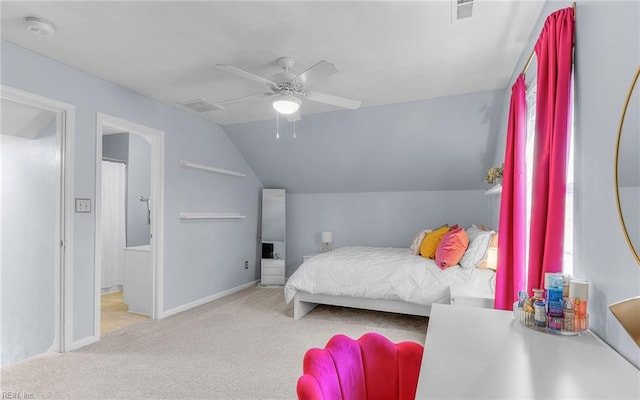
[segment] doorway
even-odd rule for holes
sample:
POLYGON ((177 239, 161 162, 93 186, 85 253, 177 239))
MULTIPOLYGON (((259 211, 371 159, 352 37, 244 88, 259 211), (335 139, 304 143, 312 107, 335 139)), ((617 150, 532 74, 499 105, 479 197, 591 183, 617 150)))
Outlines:
POLYGON ((0 205, 2 224, 0 231, 1 249, 1 296, 2 310, 0 319, 2 358, 3 366, 52 350, 61 353, 72 346, 72 257, 65 254, 73 254, 72 243, 72 165, 74 106, 2 85, 0 99, 3 113, 0 134, 0 205))
POLYGON ((97 118, 96 211, 96 284, 95 339, 110 331, 148 318, 159 319, 162 308, 162 278, 163 184, 163 162, 164 132, 114 117, 99 113, 97 118))

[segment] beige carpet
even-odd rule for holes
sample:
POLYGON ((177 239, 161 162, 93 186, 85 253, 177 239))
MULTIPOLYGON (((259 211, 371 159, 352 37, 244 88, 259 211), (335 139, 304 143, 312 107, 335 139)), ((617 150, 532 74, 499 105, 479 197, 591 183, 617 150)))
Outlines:
POLYGON ((150 318, 146 316, 130 313, 128 311, 128 305, 123 302, 123 291, 118 291, 107 294, 101 295, 101 336, 129 325, 145 320, 150 318))
POLYGON ((300 374, 303 355, 309 347, 322 347, 333 334, 342 333, 356 338, 369 331, 378 331, 394 341, 410 340, 424 343, 428 318, 325 306, 320 306, 299 321, 293 321, 293 305, 284 303, 282 288, 253 287, 163 320, 141 322, 110 333, 99 342, 73 352, 62 354, 50 353, 1 369, 0 386, 3 392, 14 391, 33 395, 32 399, 296 399, 295 385, 300 374))

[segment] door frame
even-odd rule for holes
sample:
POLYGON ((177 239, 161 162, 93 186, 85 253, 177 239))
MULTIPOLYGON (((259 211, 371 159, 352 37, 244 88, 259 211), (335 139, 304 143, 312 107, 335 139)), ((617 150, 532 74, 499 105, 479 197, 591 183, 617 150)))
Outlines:
POLYGON ((102 140, 104 133, 104 127, 106 127, 140 135, 151 141, 151 165, 150 196, 154 211, 151 216, 151 227, 152 279, 152 319, 161 318, 163 308, 164 262, 164 175, 164 131, 159 130, 106 114, 98 112, 96 120, 96 163, 95 224, 95 289, 94 336, 96 341, 100 340, 101 312, 100 302, 101 294, 102 244, 101 222, 102 208, 101 200, 102 190, 102 140))
POLYGON ((74 242, 73 238, 74 216, 73 200, 74 192, 74 150, 75 128, 75 106, 56 100, 2 84, 0 88, 0 98, 50 111, 56 114, 56 138, 57 150, 59 157, 56 175, 56 238, 60 245, 56 247, 54 281, 55 314, 54 319, 55 330, 52 350, 59 352, 64 352, 73 348, 73 278, 74 242))

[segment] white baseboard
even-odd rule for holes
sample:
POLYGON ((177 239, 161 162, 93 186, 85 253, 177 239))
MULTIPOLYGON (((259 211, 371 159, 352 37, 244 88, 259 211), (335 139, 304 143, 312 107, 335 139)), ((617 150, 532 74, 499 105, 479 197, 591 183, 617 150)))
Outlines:
POLYGON ((65 348, 65 352, 76 350, 80 348, 96 342, 99 341, 99 337, 94 336, 90 336, 73 342, 65 348))
POLYGON ((245 284, 232 288, 198 300, 176 307, 160 313, 158 319, 162 319, 170 316, 196 307, 218 299, 232 294, 237 292, 256 285, 258 281, 254 280, 245 284))

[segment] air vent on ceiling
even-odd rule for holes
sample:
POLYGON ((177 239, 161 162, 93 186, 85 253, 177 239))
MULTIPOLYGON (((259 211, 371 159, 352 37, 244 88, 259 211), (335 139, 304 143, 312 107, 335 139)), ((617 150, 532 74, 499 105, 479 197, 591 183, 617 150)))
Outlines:
POLYGON ((473 1, 475 0, 457 0, 457 18, 458 20, 471 17, 472 16, 473 6, 473 1))
POLYGON ((182 102, 176 103, 185 107, 193 110, 197 112, 201 112, 216 111, 225 110, 222 106, 215 104, 209 102, 202 98, 197 98, 199 99, 190 100, 182 102))

